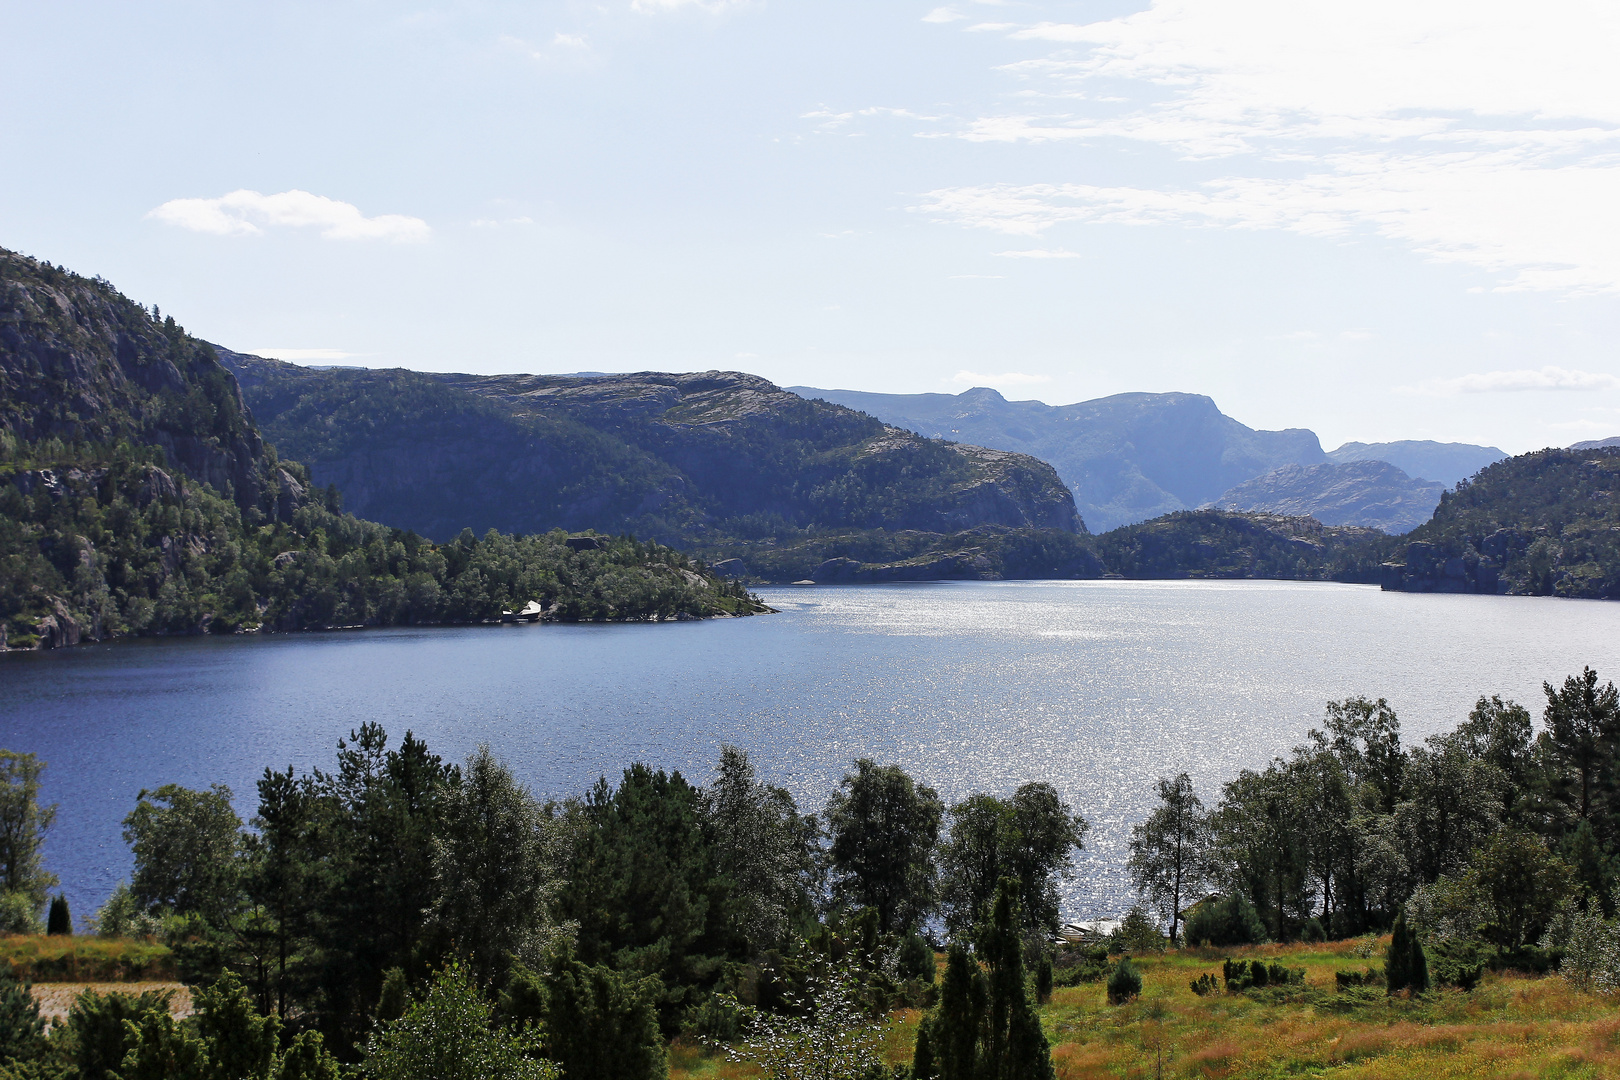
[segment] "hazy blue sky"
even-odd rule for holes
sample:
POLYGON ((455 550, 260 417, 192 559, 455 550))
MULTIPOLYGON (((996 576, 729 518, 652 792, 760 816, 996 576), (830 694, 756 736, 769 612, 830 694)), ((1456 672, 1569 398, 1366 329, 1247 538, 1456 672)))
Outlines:
POLYGON ((1620 4, 1572 2, 1197 0, 1153 4, 735 0, 605 0, 601 3, 0 2, 0 244, 97 275, 227 347, 297 359, 479 372, 741 368, 781 382, 894 392, 955 391, 977 384, 1058 404, 1128 390, 1203 392, 1251 426, 1312 426, 1329 448, 1346 439, 1436 438, 1495 443, 1513 451, 1620 433, 1620 4))

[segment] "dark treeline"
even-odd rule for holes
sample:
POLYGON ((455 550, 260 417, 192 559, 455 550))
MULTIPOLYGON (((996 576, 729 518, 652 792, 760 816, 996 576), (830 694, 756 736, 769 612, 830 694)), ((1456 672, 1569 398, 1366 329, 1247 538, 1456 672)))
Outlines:
MULTIPOLYGON (((1206 812, 1186 775, 1160 782, 1160 806, 1134 833, 1130 866, 1140 889, 1161 912, 1173 938, 1223 945, 1257 941, 1339 938, 1388 929, 1404 916, 1420 940, 1437 947, 1486 949, 1504 963, 1557 937, 1558 923, 1582 905, 1603 918, 1614 916, 1620 839, 1620 707, 1615 688, 1589 669, 1546 688, 1541 731, 1534 733, 1529 710, 1499 697, 1482 698, 1456 730, 1403 746, 1399 718, 1385 701, 1356 698, 1330 704, 1323 729, 1311 731, 1304 745, 1260 771, 1245 771, 1223 786, 1218 804, 1206 812)), ((1557 960, 1545 956, 1526 960, 1542 966, 1557 960)))
MULTIPOLYGON (((171 946, 183 980, 213 989, 210 1008, 246 1017, 274 1024, 265 1069, 298 1050, 322 1069, 349 1061, 375 1074, 386 1057, 441 1052, 435 1009, 482 1033, 488 1054, 581 1078, 665 1076, 668 1041, 677 1036, 741 1047, 775 1023, 827 1023, 837 998, 877 1030, 892 1008, 934 1004, 936 954, 924 931, 945 926, 955 944, 945 986, 1000 1006, 985 1013, 941 1013, 936 1029, 991 1062, 1007 1055, 1008 1017, 1022 1017, 1017 1053, 1047 1053, 1024 995, 1023 950, 1058 931, 1058 880, 1068 875, 1087 826, 1046 783, 1027 783, 1006 799, 979 793, 952 807, 897 766, 858 760, 818 815, 803 814, 787 790, 761 782, 746 754, 728 746, 705 784, 638 763, 573 799, 537 801, 487 747, 460 764, 447 763, 411 734, 393 744, 380 726, 369 723, 340 742, 332 771, 265 770, 247 821, 223 785, 197 791, 169 784, 143 793, 123 823, 134 869, 90 924, 103 937, 155 938, 171 946)), ((8 835, 22 837, 29 856, 13 866, 0 859, 15 931, 32 930, 53 884, 37 856, 51 810, 37 806, 39 762, 12 754, 8 835)), ((159 1005, 89 996, 80 1012, 121 1008, 137 1021, 106 1060, 126 1063, 190 1038, 199 1061, 226 1053, 205 1020, 148 1035, 142 1015, 159 1005)), ((74 1020, 32 1050, 34 1063, 65 1076, 94 1023, 74 1020)), ((529 1075, 501 1067, 483 1075, 529 1075)))
POLYGON ((464 533, 443 544, 340 512, 336 490, 312 488, 307 470, 293 461, 274 464, 285 491, 272 516, 251 515, 212 488, 166 466, 161 449, 128 444, 19 443, 0 430, 0 647, 31 648, 135 634, 225 633, 254 628, 289 630, 330 626, 479 622, 538 600, 549 620, 576 621, 641 619, 752 613, 762 608, 743 588, 668 547, 625 537, 570 540, 562 531, 530 536, 464 533))

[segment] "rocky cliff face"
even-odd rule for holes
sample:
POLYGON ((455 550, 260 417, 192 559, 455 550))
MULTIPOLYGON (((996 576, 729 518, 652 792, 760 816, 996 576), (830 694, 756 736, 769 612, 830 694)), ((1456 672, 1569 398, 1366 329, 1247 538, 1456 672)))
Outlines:
POLYGON ((121 441, 161 447, 171 465, 231 498, 247 514, 273 517, 288 496, 231 373, 220 364, 212 348, 186 334, 176 323, 125 298, 104 280, 88 279, 16 253, 0 250, 0 413, 0 429, 16 441, 109 444, 121 441))
POLYGON ((1388 462, 1374 460, 1309 466, 1288 465, 1229 489, 1210 505, 1223 509, 1264 512, 1293 516, 1311 516, 1329 526, 1347 525, 1375 528, 1394 535, 1408 532, 1429 520, 1446 486, 1440 483, 1414 479, 1388 462))
POLYGON ((1349 442, 1328 453, 1328 461, 1342 464, 1359 461, 1382 461, 1393 465, 1414 479, 1432 481, 1451 486, 1474 475, 1481 469, 1508 456, 1497 447, 1458 443, 1446 443, 1424 440, 1404 440, 1384 443, 1370 443, 1349 442))
POLYGON ((353 512, 437 537, 492 527, 521 532, 590 527, 689 543, 794 535, 827 526, 953 532, 979 525, 1084 531, 1070 495, 1051 467, 1024 455, 925 439, 852 410, 801 398, 755 376, 737 372, 655 373, 593 377, 434 375, 396 371, 315 371, 222 351, 270 438, 284 451, 308 462, 318 483, 337 483, 353 512))
POLYGON ((1074 494, 1078 509, 1092 529, 1099 532, 1207 503, 1235 485, 1285 464, 1317 464, 1326 460, 1316 436, 1308 430, 1256 431, 1222 414, 1208 396, 1188 394, 1124 394, 1063 406, 1050 406, 1038 401, 1008 401, 993 389, 977 388, 958 394, 891 395, 794 386, 795 392, 862 410, 892 424, 928 435, 1033 455, 1051 463, 1074 494))
POLYGON ((1383 588, 1394 591, 1507 593, 1620 599, 1620 447, 1597 447, 1581 450, 1546 450, 1509 458, 1488 467, 1444 495, 1431 520, 1413 532, 1408 543, 1383 566, 1383 588))

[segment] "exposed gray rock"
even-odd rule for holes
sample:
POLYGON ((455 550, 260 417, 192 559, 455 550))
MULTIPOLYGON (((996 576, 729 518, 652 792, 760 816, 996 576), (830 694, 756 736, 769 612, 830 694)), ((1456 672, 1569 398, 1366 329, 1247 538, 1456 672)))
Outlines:
POLYGON ((1209 504, 1213 508, 1313 517, 1329 527, 1350 525, 1377 528, 1392 534, 1406 533, 1430 519, 1445 487, 1442 483, 1415 480, 1386 461, 1363 461, 1343 464, 1289 465, 1234 487, 1209 504))
POLYGON ((709 569, 723 577, 730 578, 741 578, 746 577, 748 573, 747 568, 743 561, 737 558, 730 558, 721 560, 710 565, 709 569))
POLYGON ((1412 478, 1439 482, 1449 487, 1472 476, 1481 469, 1508 456, 1501 450, 1493 446, 1413 440, 1379 443, 1348 442, 1327 454, 1329 461, 1342 464, 1357 461, 1384 461, 1394 465, 1412 478))
POLYGON ((959 394, 882 394, 790 386, 794 392, 867 412, 883 421, 926 435, 1031 455, 1050 463, 1073 493, 1077 509, 1092 531, 1099 532, 1204 504, 1236 484, 1288 463, 1316 464, 1327 460, 1315 435, 1308 430, 1256 431, 1221 413, 1210 398, 1202 395, 1130 393, 1058 407, 1035 401, 1009 401, 993 389, 975 388, 959 394))

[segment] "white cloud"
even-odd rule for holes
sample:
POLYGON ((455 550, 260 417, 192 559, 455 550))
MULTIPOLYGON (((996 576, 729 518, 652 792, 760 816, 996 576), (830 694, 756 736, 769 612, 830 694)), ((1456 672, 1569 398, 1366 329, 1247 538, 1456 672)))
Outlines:
POLYGON ((1286 180, 1229 174, 1195 188, 1162 190, 1073 184, 1001 185, 943 189, 927 193, 918 209, 940 220, 1022 236, 1035 236, 1066 222, 1126 225, 1182 224, 1247 229, 1280 229, 1317 237, 1345 237, 1362 230, 1406 243, 1432 259, 1473 265, 1503 275, 1506 289, 1554 289, 1576 294, 1620 291, 1620 199, 1620 164, 1520 169, 1503 163, 1500 154, 1457 153, 1426 155, 1367 153, 1334 155, 1317 163, 1322 169, 1286 180))
POLYGON ((362 355, 337 349, 327 348, 260 348, 246 351, 248 355, 270 358, 291 362, 342 360, 362 355))
POLYGON ((1561 0, 1529 5, 1473 0, 1366 0, 1156 0, 1145 12, 1087 24, 980 25, 1047 51, 1002 68, 1026 86, 1018 108, 965 121, 955 135, 974 142, 1129 140, 1168 149, 1207 179, 1174 190, 1053 184, 952 189, 930 193, 925 209, 945 219, 1029 236, 1062 222, 1133 224, 1186 223, 1340 237, 1364 230, 1409 244, 1430 258, 1466 263, 1502 276, 1504 287, 1581 293, 1620 291, 1620 208, 1613 197, 1620 169, 1620 6, 1561 0))
POLYGON ((1594 391, 1620 389, 1620 377, 1605 373, 1598 373, 1548 366, 1537 369, 1504 370, 1469 374, 1447 379, 1432 379, 1415 385, 1396 388, 1399 392, 1427 396, 1454 396, 1458 394, 1540 391, 1594 391))
POLYGON ((1049 376, 1016 372, 996 374, 982 374, 962 369, 951 378, 950 382, 963 385, 996 387, 1005 386, 1020 386, 1046 383, 1051 381, 1049 376))
POLYGON ((1025 250, 1008 250, 995 253, 998 257, 1036 259, 1067 259, 1082 258, 1080 254, 1062 249, 1027 249, 1025 250))
POLYGON ((149 212, 146 217, 193 231, 224 235, 258 235, 272 227, 311 227, 319 229, 322 238, 343 240, 372 239, 399 241, 425 241, 431 231, 426 222, 419 218, 389 214, 366 218, 356 206, 297 189, 270 195, 243 189, 212 199, 195 198, 170 200, 149 212))
POLYGON ((922 17, 922 22, 938 24, 964 20, 967 16, 949 7, 939 7, 932 10, 922 17))

